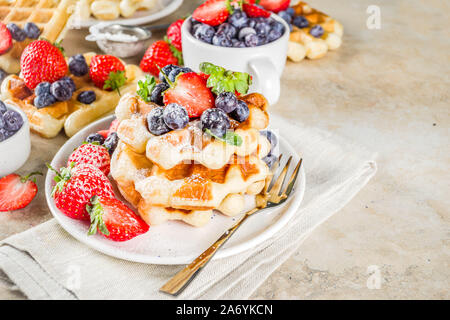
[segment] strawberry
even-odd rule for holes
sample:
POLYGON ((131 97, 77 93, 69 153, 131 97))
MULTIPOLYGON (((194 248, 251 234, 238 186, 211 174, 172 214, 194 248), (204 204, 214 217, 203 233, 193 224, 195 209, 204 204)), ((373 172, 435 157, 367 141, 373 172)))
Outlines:
POLYGON ((67 64, 63 54, 56 46, 45 40, 37 40, 29 44, 24 50, 21 57, 21 74, 28 88, 33 89, 41 82, 54 82, 65 76, 68 70, 67 64))
POLYGON ((99 169, 107 176, 110 171, 110 163, 111 159, 107 149, 105 147, 98 144, 87 143, 83 144, 73 151, 73 153, 69 156, 67 164, 69 167, 71 163, 75 163, 75 165, 84 164, 89 164, 94 166, 99 169))
POLYGON ((105 139, 107 138, 109 134, 109 130, 100 130, 102 131, 98 131, 97 133, 103 136, 104 140, 105 139))
POLYGON ((42 173, 38 172, 34 172, 27 176, 23 177, 16 174, 11 174, 4 177, 0 179, 0 212, 12 211, 24 208, 33 200, 37 193, 38 189, 34 181, 30 181, 30 177, 37 174, 42 175, 42 173))
POLYGON ((86 209, 86 206, 91 198, 95 195, 108 198, 113 198, 114 194, 111 183, 105 175, 98 169, 92 165, 88 164, 80 164, 75 167, 73 163, 67 168, 61 168, 59 173, 49 165, 46 165, 57 174, 54 179, 57 182, 53 190, 52 194, 56 206, 62 213, 71 218, 79 220, 90 220, 90 216, 86 209))
POLYGON ((183 19, 179 19, 171 24, 168 28, 167 31, 167 37, 169 41, 177 50, 182 51, 182 50, 181 27, 185 20, 183 19))
POLYGON ((245 3, 243 5, 243 9, 246 14, 250 17, 252 18, 261 17, 267 18, 270 17, 271 13, 253 4, 249 4, 245 3))
POLYGON ((196 9, 194 11, 192 17, 197 21, 207 24, 211 26, 217 26, 225 22, 228 18, 230 14, 230 4, 229 0, 208 0, 201 5, 196 9))
POLYGON ((99 196, 95 196, 90 199, 90 204, 88 204, 87 209, 90 215, 91 224, 89 230, 88 235, 93 235, 98 231, 107 238, 114 241, 126 241, 131 239, 148 231, 149 227, 145 222, 122 202, 114 198, 103 197, 99 196))
POLYGON ((0 55, 1 55, 7 52, 12 46, 13 45, 12 38, 10 31, 7 29, 6 25, 0 22, 0 55))
POLYGON ((108 90, 117 90, 120 95, 119 88, 126 83, 125 71, 125 67, 123 63, 116 57, 109 55, 95 55, 91 60, 90 68, 89 73, 91 79, 98 88, 108 90))
POLYGON ((277 13, 285 10, 289 7, 290 3, 290 0, 260 0, 259 4, 267 10, 277 13))
POLYGON ((198 74, 200 77, 206 81, 209 79, 210 75, 208 74, 202 73, 204 72, 199 72, 198 74))
POLYGON ((176 65, 180 64, 181 55, 178 51, 178 55, 175 50, 174 52, 175 47, 165 41, 161 40, 155 42, 148 48, 143 57, 140 64, 140 68, 145 72, 151 73, 156 76, 159 75, 159 71, 158 67, 162 68, 170 64, 176 65), (176 57, 180 54, 178 58, 176 57))
POLYGON ((171 87, 164 92, 164 104, 167 105, 171 103, 176 103, 185 107, 190 118, 200 117, 204 110, 214 107, 214 97, 210 89, 206 85, 206 80, 194 72, 188 72, 190 73, 185 73, 178 76, 175 83, 170 83, 171 87))
POLYGON ((108 135, 113 132, 117 132, 118 127, 120 123, 118 119, 116 119, 112 121, 110 125, 109 130, 108 135))

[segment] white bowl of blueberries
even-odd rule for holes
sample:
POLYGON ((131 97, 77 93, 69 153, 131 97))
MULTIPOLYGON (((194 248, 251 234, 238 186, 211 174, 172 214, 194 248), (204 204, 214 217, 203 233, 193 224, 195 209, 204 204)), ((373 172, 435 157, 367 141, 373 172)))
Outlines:
POLYGON ((21 167, 27 160, 30 154, 31 147, 29 123, 27 117, 23 112, 23 111, 13 106, 6 104, 0 100, 0 177, 12 173, 21 167))

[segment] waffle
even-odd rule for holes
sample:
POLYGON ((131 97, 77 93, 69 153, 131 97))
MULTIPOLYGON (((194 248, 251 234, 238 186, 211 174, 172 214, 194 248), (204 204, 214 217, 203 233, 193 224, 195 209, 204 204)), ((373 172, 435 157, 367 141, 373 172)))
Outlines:
MULTIPOLYGON (((6 24, 10 23, 14 23, 23 28, 26 22, 34 22, 41 30, 40 36, 52 42, 56 42, 62 40, 70 24, 70 19, 73 11, 73 7, 78 0, 64 0, 60 1, 54 0, 0 0, 0 21, 6 24)), ((27 39, 22 42, 18 42, 14 41, 13 46, 6 54, 0 56, 0 68, 9 73, 18 73, 20 70, 20 57, 24 49, 33 39, 27 39)))
POLYGON ((118 129, 120 142, 112 157, 111 164, 111 174, 123 196, 135 207, 146 222, 153 225, 169 220, 181 220, 193 226, 199 227, 205 225, 210 219, 214 208, 229 217, 238 214, 244 209, 244 195, 254 195, 259 193, 270 170, 262 159, 270 152, 270 142, 258 132, 268 126, 268 117, 266 111, 267 101, 260 94, 251 94, 242 98, 249 106, 251 115, 246 122, 237 124, 234 131, 242 137, 253 137, 249 139, 243 138, 243 145, 239 148, 229 146, 204 134, 198 127, 198 121, 191 121, 186 128, 170 132, 161 136, 153 136, 145 130, 145 116, 154 106, 145 103, 136 96, 130 94, 122 98, 116 110, 116 115, 120 122, 118 129), (173 142, 180 138, 181 140, 168 156, 165 146, 174 147, 173 142), (156 152, 157 146, 162 149, 160 153, 156 152), (210 158, 209 153, 217 155, 210 158), (135 144, 136 139, 140 142, 135 144), (254 138, 253 133, 257 134, 254 138))
POLYGON ((134 15, 137 10, 149 10, 154 8, 157 2, 156 0, 80 0, 77 4, 76 11, 77 16, 84 20, 88 19, 91 15, 100 20, 113 20, 122 17, 128 18, 134 15))
POLYGON ((317 10, 312 8, 306 2, 299 2, 297 5, 293 6, 296 16, 303 15, 309 22, 309 27, 300 29, 294 25, 291 32, 288 49, 288 58, 295 62, 302 61, 305 57, 311 59, 318 59, 324 57, 329 50, 336 50, 342 45, 343 28, 342 24, 325 14, 317 10), (309 32, 314 25, 320 25, 324 30, 323 36, 319 38, 313 37, 309 32))
MULTIPOLYGON (((20 108, 26 113, 30 123, 30 127, 32 131, 46 138, 50 138, 54 137, 64 128, 66 135, 70 137, 72 136, 85 126, 109 112, 113 111, 119 100, 120 96, 114 91, 108 91, 97 88, 90 82, 89 75, 82 77, 77 77, 70 75, 74 81, 77 89, 69 101, 59 102, 44 108, 38 109, 33 105, 34 95, 33 91, 27 88, 24 82, 19 76, 13 75, 9 75, 3 82, 1 86, 0 97, 5 101, 20 108), (91 90, 96 93, 97 99, 90 105, 83 104, 77 100, 77 96, 83 91, 91 90)), ((125 71, 127 79, 127 83, 120 89, 122 94, 135 90, 137 83, 137 79, 142 78, 143 73, 136 65, 126 65, 125 71)), ((95 53, 88 53, 84 55, 88 64, 95 53)))

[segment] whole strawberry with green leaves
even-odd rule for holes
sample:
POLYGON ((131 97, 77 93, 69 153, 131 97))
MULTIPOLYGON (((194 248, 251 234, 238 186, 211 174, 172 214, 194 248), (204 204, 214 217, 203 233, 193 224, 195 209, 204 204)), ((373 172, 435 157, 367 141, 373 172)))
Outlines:
POLYGON ((91 79, 98 88, 106 90, 117 90, 120 95, 120 87, 126 84, 127 79, 125 73, 125 67, 121 60, 116 57, 109 55, 95 55, 91 60, 89 73, 91 79))

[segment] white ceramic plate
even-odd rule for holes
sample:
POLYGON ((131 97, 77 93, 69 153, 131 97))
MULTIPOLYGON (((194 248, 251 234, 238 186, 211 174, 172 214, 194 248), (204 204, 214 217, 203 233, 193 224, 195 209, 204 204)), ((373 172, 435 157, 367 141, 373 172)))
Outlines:
MULTIPOLYGON (((149 231, 145 234, 126 242, 113 242, 100 235, 87 236, 88 227, 86 223, 69 218, 63 214, 57 209, 51 196, 53 185, 54 172, 49 171, 46 177, 45 188, 47 203, 54 217, 67 232, 80 241, 93 248, 108 255, 130 261, 155 264, 188 264, 212 244, 226 230, 233 225, 238 218, 231 218, 218 213, 214 214, 210 222, 202 228, 195 228, 178 221, 172 221, 156 226, 151 226, 149 231)), ((231 256, 252 248, 271 237, 287 224, 297 211, 303 198, 305 187, 305 175, 302 167, 292 198, 279 207, 264 210, 249 218, 217 253, 213 259, 218 259, 231 256)), ((82 130, 65 143, 55 156, 51 164, 56 169, 66 165, 69 155, 91 133, 107 129, 115 116, 109 116, 91 124, 82 130)), ((279 136, 279 149, 285 160, 292 154, 294 165, 300 159, 285 139, 279 136)))
POLYGON ((93 17, 86 20, 78 21, 74 20, 73 27, 80 28, 87 28, 91 26, 100 22, 117 23, 128 25, 140 25, 150 23, 156 21, 165 17, 173 13, 180 7, 184 0, 158 0, 156 5, 153 9, 149 10, 140 10, 135 13, 131 18, 121 18, 113 20, 99 20, 93 17))

